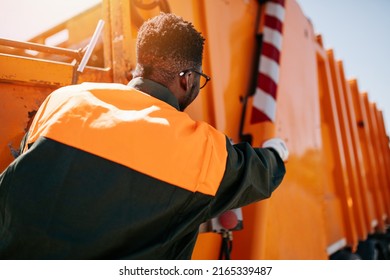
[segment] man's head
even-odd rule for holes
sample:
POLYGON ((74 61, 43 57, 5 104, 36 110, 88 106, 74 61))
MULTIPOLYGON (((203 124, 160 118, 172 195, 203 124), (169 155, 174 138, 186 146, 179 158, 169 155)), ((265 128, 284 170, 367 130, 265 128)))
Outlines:
POLYGON ((172 14, 161 13, 160 15, 146 21, 141 27, 138 33, 137 42, 137 66, 134 72, 134 77, 141 77, 153 80, 169 88, 179 101, 180 109, 183 110, 194 100, 199 92, 199 84, 201 76, 197 72, 202 72, 202 62, 204 39, 191 23, 183 20, 182 18, 172 14), (192 69, 196 71, 187 71, 192 69))

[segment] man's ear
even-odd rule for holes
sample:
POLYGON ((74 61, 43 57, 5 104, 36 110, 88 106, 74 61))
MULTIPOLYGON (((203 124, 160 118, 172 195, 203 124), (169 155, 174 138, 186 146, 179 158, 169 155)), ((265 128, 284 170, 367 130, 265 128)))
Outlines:
POLYGON ((192 72, 189 72, 187 73, 181 77, 180 78, 180 87, 185 91, 186 91, 190 88, 191 88, 193 83, 193 79, 194 75, 193 76, 192 72))

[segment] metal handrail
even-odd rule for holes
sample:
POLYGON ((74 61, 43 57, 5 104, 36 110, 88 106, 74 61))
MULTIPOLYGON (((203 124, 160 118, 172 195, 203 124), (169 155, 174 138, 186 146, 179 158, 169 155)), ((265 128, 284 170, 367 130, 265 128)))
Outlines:
POLYGON ((82 49, 76 50, 69 49, 57 47, 49 46, 36 43, 28 42, 24 42, 13 40, 8 39, 0 38, 0 45, 16 48, 41 52, 45 52, 46 53, 66 56, 74 58, 78 60, 82 57, 83 51, 82 49))

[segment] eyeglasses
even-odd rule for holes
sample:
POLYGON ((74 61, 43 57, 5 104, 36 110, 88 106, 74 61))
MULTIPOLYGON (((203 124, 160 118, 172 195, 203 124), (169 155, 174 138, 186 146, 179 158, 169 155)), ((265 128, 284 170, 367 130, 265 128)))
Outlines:
POLYGON ((196 70, 192 69, 186 69, 188 70, 184 70, 179 73, 179 76, 183 77, 186 73, 191 72, 192 72, 196 73, 200 75, 200 89, 201 89, 206 86, 206 85, 211 78, 207 75, 196 70))

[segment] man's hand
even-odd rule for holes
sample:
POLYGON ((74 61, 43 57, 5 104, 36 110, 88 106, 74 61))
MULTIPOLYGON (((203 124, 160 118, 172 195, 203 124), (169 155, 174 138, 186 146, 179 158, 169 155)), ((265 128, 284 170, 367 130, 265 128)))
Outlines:
POLYGON ((279 155, 284 162, 288 161, 289 153, 286 143, 281 139, 279 138, 272 138, 265 141, 262 146, 264 148, 271 148, 275 150, 279 155))

